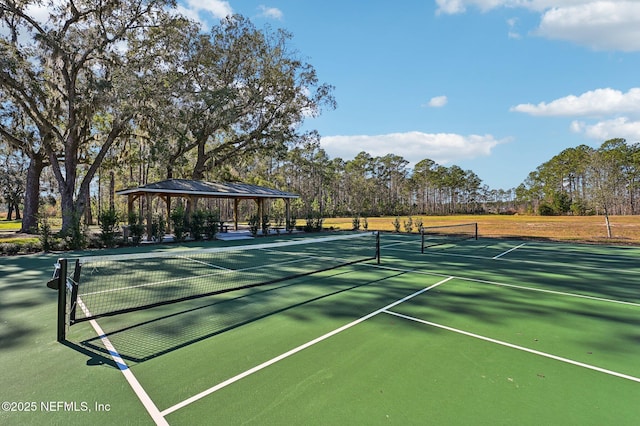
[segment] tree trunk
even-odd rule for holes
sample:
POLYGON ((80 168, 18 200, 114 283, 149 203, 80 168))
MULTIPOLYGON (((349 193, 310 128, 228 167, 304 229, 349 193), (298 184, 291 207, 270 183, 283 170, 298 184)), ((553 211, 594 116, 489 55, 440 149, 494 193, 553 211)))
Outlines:
POLYGON ((115 174, 113 170, 110 170, 109 181, 109 209, 114 209, 115 207, 115 202, 114 198, 115 194, 115 174))
POLYGON ((93 223, 93 219, 91 205, 90 194, 91 193, 87 192, 85 198, 85 207, 86 205, 84 217, 85 217, 85 224, 88 225, 92 225, 93 223))
POLYGON ((42 171, 44 168, 44 161, 39 155, 30 158, 29 166, 27 172, 25 194, 21 232, 26 233, 32 233, 36 232, 38 224, 38 213, 40 193, 40 179, 42 171))
POLYGON ((607 230, 607 236, 608 238, 612 238, 611 226, 610 224, 608 212, 607 208, 605 207, 604 211, 605 215, 605 222, 607 230))

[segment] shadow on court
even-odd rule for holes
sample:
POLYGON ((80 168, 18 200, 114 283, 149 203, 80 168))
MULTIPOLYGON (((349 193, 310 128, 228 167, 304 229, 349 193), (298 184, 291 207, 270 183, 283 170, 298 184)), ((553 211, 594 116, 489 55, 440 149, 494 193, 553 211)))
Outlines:
MULTIPOLYGON (((281 313, 359 288, 381 282, 391 277, 405 274, 405 272, 396 272, 383 274, 377 273, 377 278, 356 278, 363 275, 353 275, 353 268, 348 270, 332 273, 328 276, 316 276, 290 282, 269 288, 259 287, 251 289, 239 296, 235 296, 231 293, 164 306, 134 313, 124 314, 118 317, 99 320, 103 328, 109 327, 114 329, 105 334, 125 361, 140 363, 270 316, 281 313), (136 323, 122 326, 123 320, 136 323), (116 320, 118 325, 110 325, 112 320, 116 320)), ((96 359, 96 354, 110 355, 99 336, 81 341, 78 345, 71 343, 67 345, 96 359)), ((333 306, 330 315, 335 317, 339 306, 333 306)), ((103 362, 115 366, 113 362, 103 362)), ((348 308, 343 312, 347 316, 348 308)), ((304 319, 297 315, 298 320, 304 319)))

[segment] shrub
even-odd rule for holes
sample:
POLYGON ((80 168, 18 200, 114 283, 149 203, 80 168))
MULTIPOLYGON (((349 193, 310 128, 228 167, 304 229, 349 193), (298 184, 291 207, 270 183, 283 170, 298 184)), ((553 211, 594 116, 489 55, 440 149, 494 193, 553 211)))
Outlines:
POLYGON ((159 243, 162 243, 165 233, 166 227, 166 223, 163 215, 160 214, 153 217, 151 229, 152 237, 153 240, 159 243))
POLYGON ((306 219, 306 224, 304 228, 305 232, 318 232, 322 230, 323 220, 324 220, 319 213, 313 214, 309 213, 306 219))
POLYGON ((415 219, 414 224, 418 232, 421 232, 423 227, 423 221, 421 217, 415 219))
POLYGON ((405 221, 404 222, 404 226, 405 232, 410 233, 413 231, 413 220, 411 216, 405 221))
POLYGON ((174 236, 176 241, 181 242, 185 240, 187 232, 188 231, 186 222, 185 213, 184 207, 180 206, 171 212, 170 218, 172 222, 174 232, 174 236))
POLYGON ((539 206, 538 210, 540 215, 543 216, 554 216, 556 213, 552 206, 548 205, 550 204, 543 203, 539 206))
POLYGON ((363 228, 366 232, 368 229, 368 220, 365 216, 365 218, 363 218, 363 228))
POLYGON ((258 215, 253 215, 248 219, 248 223, 250 230, 251 233, 254 237, 258 235, 257 234, 260 226, 260 219, 258 215))
POLYGON ((399 217, 396 216, 393 222, 392 222, 395 232, 400 232, 400 229, 401 225, 399 217))
POLYGON ((580 199, 577 199, 572 202, 570 209, 571 211, 574 215, 586 215, 588 210, 587 206, 584 202, 584 201, 580 199))
POLYGON ((360 218, 359 216, 355 216, 352 220, 352 230, 359 230, 360 228, 360 218))
POLYGON ((39 237, 41 246, 43 251, 49 252, 53 249, 54 243, 53 234, 51 230, 51 226, 47 218, 43 217, 40 221, 39 228, 39 237))
POLYGON ((203 234, 205 230, 206 218, 207 217, 205 212, 201 210, 197 210, 192 213, 190 224, 190 233, 193 238, 197 241, 203 240, 203 234))
POLYGON ((292 216, 289 221, 287 225, 287 229, 289 233, 294 232, 292 231, 297 228, 296 227, 297 220, 295 216, 292 216))
POLYGON ((215 235, 218 231, 218 227, 220 220, 220 216, 218 211, 209 211, 206 215, 206 222, 204 232, 207 239, 211 240, 215 238, 215 235))
POLYGON ((10 255, 15 255, 19 253, 20 249, 20 245, 16 243, 4 243, 0 244, 0 252, 1 254, 10 255))
POLYGON ((74 214, 72 218, 71 225, 67 232, 63 236, 65 243, 66 248, 72 250, 78 250, 86 248, 88 244, 88 239, 87 235, 86 228, 81 222, 80 215, 74 214))
POLYGON ((304 229, 305 232, 311 232, 313 229, 314 222, 313 217, 311 214, 308 214, 306 218, 306 223, 304 229))
POLYGON ((133 210, 128 213, 128 220, 129 230, 132 240, 132 244, 136 245, 140 244, 144 231, 144 226, 142 222, 142 218, 137 215, 133 210))
POLYGON ((120 221, 119 215, 114 208, 102 211, 99 216, 100 228, 101 231, 100 236, 100 240, 103 245, 109 248, 115 247, 117 243, 116 235, 119 229, 118 225, 119 219, 120 221))
POLYGON ((279 213, 275 215, 275 227, 277 234, 280 234, 280 230, 283 228, 285 220, 284 216, 281 214, 279 213))
POLYGON ((41 250, 41 245, 39 241, 31 239, 29 239, 23 243, 23 251, 26 253, 33 253, 37 252, 41 250))
POLYGON ((271 229, 271 224, 268 215, 263 215, 261 225, 261 227, 263 235, 268 235, 269 231, 270 227, 271 229))

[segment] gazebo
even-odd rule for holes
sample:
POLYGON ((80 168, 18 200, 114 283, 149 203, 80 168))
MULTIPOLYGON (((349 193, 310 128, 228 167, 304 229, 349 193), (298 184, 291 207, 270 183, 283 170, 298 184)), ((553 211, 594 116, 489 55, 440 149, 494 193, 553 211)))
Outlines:
POLYGON ((147 207, 146 218, 147 236, 151 236, 152 211, 150 207, 155 196, 161 199, 167 204, 167 212, 171 211, 171 198, 185 198, 195 206, 199 198, 221 198, 234 200, 234 229, 238 230, 238 205, 241 200, 254 200, 258 206, 259 217, 263 217, 264 207, 264 201, 270 199, 283 199, 285 203, 287 227, 291 223, 290 210, 291 199, 299 198, 299 195, 265 187, 242 183, 211 182, 182 179, 170 179, 133 188, 116 191, 118 195, 128 196, 128 211, 132 211, 134 203, 141 197, 145 197, 147 207))

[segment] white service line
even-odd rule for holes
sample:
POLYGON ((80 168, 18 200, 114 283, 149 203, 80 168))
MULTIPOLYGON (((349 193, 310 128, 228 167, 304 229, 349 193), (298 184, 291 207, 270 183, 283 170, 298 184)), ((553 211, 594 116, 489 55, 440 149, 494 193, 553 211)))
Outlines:
POLYGON ((508 347, 530 353, 559 361, 588 369, 610 375, 640 383, 640 378, 609 370, 588 364, 565 358, 536 350, 513 344, 495 339, 472 333, 451 327, 439 324, 413 317, 387 310, 385 310, 384 313, 438 328, 461 334, 478 339, 508 347))
POLYGON ((523 243, 506 251, 500 254, 493 257, 494 260, 499 258, 511 252, 524 246, 527 243, 523 243))
MULTIPOLYGON (((590 300, 624 305, 638 307, 640 307, 640 303, 631 302, 613 299, 604 298, 576 293, 572 293, 540 288, 511 284, 503 283, 460 276, 454 276, 455 279, 476 283, 485 284, 503 287, 549 294, 571 297, 590 300)), ((433 272, 411 269, 392 267, 384 265, 369 265, 369 266, 385 270, 404 272, 408 272, 431 276, 446 276, 446 275, 433 272)))
POLYGON ((422 289, 369 314, 317 338, 269 360, 233 377, 228 379, 177 404, 164 410, 160 414, 163 416, 170 414, 223 388, 276 363, 286 358, 312 346, 344 331, 379 314, 438 286, 454 278, 449 277, 431 286, 422 289))
MULTIPOLYGON (((111 357, 118 367, 134 392, 138 397, 156 424, 160 426, 168 426, 169 424, 144 389, 110 341, 96 320, 90 320, 90 323, 108 351, 111 357)), ((92 315, 82 301, 78 298, 77 302, 87 317, 92 315)))
POLYGON ((219 269, 227 271, 231 271, 231 269, 227 268, 217 265, 211 263, 198 260, 191 257, 185 256, 177 256, 177 258, 182 258, 191 261, 195 263, 203 264, 203 265, 211 267, 215 269, 219 269))

